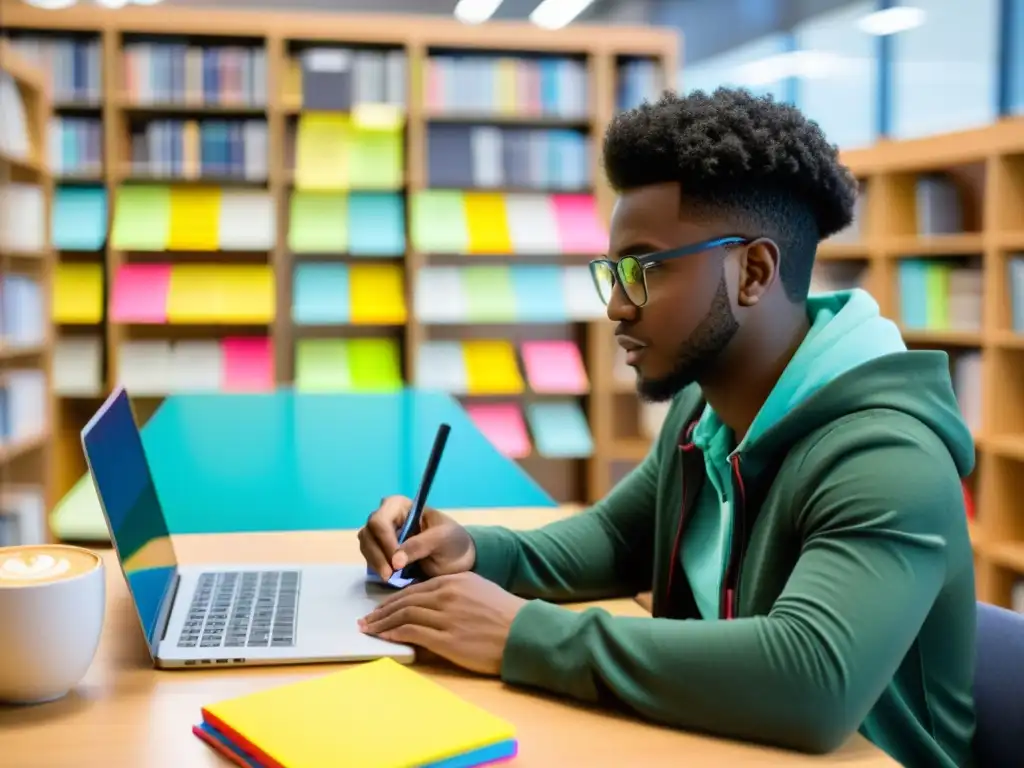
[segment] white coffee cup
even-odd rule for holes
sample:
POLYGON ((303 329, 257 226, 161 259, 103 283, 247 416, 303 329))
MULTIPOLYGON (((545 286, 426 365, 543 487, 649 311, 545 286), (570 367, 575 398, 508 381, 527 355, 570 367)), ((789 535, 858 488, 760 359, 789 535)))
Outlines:
POLYGON ((72 546, 43 544, 0 548, 0 702, 19 704, 43 703, 61 698, 84 677, 94 657, 100 640, 105 612, 105 574, 102 558, 89 550, 72 546))

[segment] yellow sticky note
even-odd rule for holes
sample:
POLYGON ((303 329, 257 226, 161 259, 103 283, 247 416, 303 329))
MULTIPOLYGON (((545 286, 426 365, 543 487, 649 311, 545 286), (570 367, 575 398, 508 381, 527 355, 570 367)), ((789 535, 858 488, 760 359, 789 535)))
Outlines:
POLYGON ((272 322, 275 314, 275 298, 273 274, 268 265, 245 265, 231 266, 209 265, 175 265, 172 271, 167 306, 168 322, 174 324, 260 324, 272 322))
POLYGON ((463 355, 467 374, 468 392, 472 395, 513 395, 523 393, 524 383, 517 364, 514 348, 509 342, 502 340, 472 340, 463 343, 463 355))
POLYGON ((350 118, 346 115, 312 112, 300 117, 296 138, 295 187, 301 190, 344 190, 348 188, 348 157, 351 134, 350 118))
POLYGON ((220 188, 188 187, 176 187, 171 189, 170 199, 171 205, 168 250, 187 251, 216 251, 219 247, 219 237, 221 194, 220 188))
POLYGON ((469 237, 469 252, 477 254, 489 254, 493 255, 508 254, 513 250, 504 196, 499 193, 479 193, 469 192, 464 195, 465 215, 469 237))
POLYGON ((405 124, 405 114, 403 108, 393 104, 375 103, 361 103, 353 106, 351 114, 353 126, 358 130, 371 131, 399 132, 405 124))
POLYGON ((100 264, 60 263, 57 267, 53 283, 52 314, 54 322, 66 324, 92 324, 101 322, 103 311, 103 272, 100 264))
POLYGON ((283 106, 287 109, 297 109, 302 106, 303 92, 303 76, 301 62, 296 58, 291 58, 287 61, 283 78, 281 101, 283 106))
POLYGON ((391 264, 381 265, 355 265, 351 267, 349 278, 350 302, 350 316, 352 324, 404 324, 407 318, 403 270, 400 266, 391 264))

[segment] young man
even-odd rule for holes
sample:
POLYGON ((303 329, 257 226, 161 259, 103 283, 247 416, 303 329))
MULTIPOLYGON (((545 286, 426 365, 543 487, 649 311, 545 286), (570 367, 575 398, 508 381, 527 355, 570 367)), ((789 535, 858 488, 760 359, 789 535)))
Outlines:
POLYGON ((907 351, 896 328, 862 290, 807 297, 816 245, 851 222, 857 185, 819 129, 795 109, 736 89, 671 96, 616 117, 606 133, 603 156, 609 180, 619 195, 612 219, 610 258, 591 267, 642 397, 673 402, 660 437, 643 463, 591 510, 538 530, 517 532, 491 527, 464 529, 433 509, 426 515, 422 532, 398 549, 394 531, 410 507, 407 499, 388 499, 359 534, 365 558, 382 576, 415 560, 431 578, 394 596, 364 619, 364 631, 428 649, 472 670, 590 702, 614 704, 672 726, 817 752, 835 749, 858 730, 904 765, 959 768, 972 764, 975 605, 973 567, 960 480, 974 467, 974 447, 954 397, 945 353, 907 351), (573 613, 552 602, 629 595, 653 588, 654 619, 614 617, 601 610, 573 613))

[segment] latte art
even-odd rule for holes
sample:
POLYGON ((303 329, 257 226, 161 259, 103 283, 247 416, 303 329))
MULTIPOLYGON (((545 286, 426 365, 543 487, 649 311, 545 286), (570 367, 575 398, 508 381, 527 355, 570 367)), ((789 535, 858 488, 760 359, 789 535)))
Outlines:
POLYGON ((46 554, 9 558, 0 562, 0 580, 20 580, 29 581, 55 578, 65 574, 71 569, 71 563, 65 558, 58 559, 46 554))
POLYGON ((28 545, 12 547, 0 548, 0 589, 7 587, 29 587, 74 578, 99 567, 100 563, 98 556, 91 552, 80 548, 57 545, 28 545))

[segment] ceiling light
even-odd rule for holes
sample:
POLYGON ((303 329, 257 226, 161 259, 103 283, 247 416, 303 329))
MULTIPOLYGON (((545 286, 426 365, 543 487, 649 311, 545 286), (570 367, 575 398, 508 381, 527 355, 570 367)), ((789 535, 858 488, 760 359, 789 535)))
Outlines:
POLYGON ((156 5, 164 1, 162 0, 130 0, 131 4, 145 6, 149 6, 156 5))
POLYGON ((78 0, 24 0, 28 5, 45 10, 60 10, 74 6, 78 0))
POLYGON ((865 15, 858 20, 857 24, 861 31, 876 36, 886 36, 906 31, 923 25, 927 16, 923 9, 907 6, 896 6, 865 15))
POLYGON ((593 0, 545 0, 530 14, 529 18, 531 22, 540 27, 551 30, 562 28, 570 23, 595 1, 593 0))
POLYGON ((103 7, 111 9, 120 9, 131 3, 130 0, 96 0, 97 4, 103 7))
POLYGON ((467 24, 479 24, 488 20, 496 11, 504 0, 459 0, 454 10, 454 14, 457 20, 467 24))

